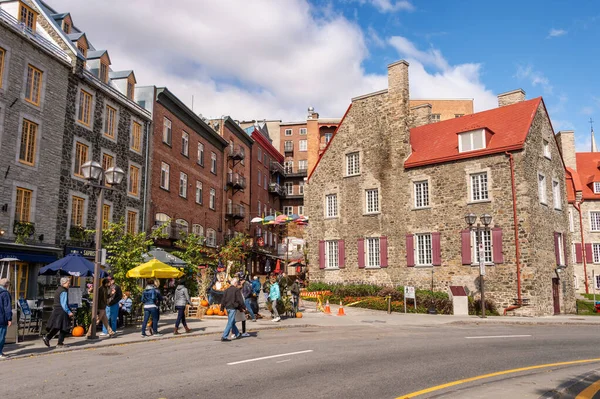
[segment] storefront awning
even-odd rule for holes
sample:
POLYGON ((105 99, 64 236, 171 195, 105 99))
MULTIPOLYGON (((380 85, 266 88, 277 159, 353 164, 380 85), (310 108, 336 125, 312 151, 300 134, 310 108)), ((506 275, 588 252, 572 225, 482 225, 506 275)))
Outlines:
POLYGON ((11 257, 19 259, 19 261, 35 263, 49 263, 54 261, 59 258, 55 255, 45 254, 41 254, 22 252, 10 252, 2 251, 0 254, 0 258, 11 257))

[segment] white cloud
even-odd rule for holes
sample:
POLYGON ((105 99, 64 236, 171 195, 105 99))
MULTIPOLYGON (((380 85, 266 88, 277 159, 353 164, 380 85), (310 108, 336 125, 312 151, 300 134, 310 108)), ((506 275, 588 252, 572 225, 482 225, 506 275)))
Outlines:
POLYGON ((569 32, 563 29, 554 29, 554 28, 549 31, 547 38, 551 38, 558 37, 565 35, 569 32))
POLYGON ((531 65, 526 66, 518 65, 516 75, 516 79, 527 80, 530 82, 532 86, 539 86, 543 89, 546 94, 551 94, 553 90, 553 87, 550 83, 547 77, 541 72, 533 69, 531 65))
POLYGON ((382 48, 387 46, 387 44, 385 40, 381 38, 375 29, 371 26, 369 26, 367 31, 368 37, 369 42, 376 46, 377 47, 382 48))
POLYGON ((588 115, 593 115, 594 113, 594 108, 590 106, 585 106, 580 110, 581 114, 588 115))
POLYGON ((80 1, 76 0, 52 0, 51 5, 58 12, 71 12, 75 25, 86 32, 88 38, 97 49, 108 49, 115 70, 134 68, 139 85, 167 86, 189 106, 194 95, 194 111, 212 118, 225 114, 237 119, 256 118, 296 119, 305 117, 306 108, 313 105, 322 116, 342 116, 352 96, 386 88, 386 76, 367 74, 361 66, 368 54, 363 33, 357 25, 340 16, 319 14, 304 0, 287 0, 283 2, 234 0, 199 2, 195 0, 127 0, 80 1))
POLYGON ((419 50, 414 44, 404 37, 394 36, 389 39, 389 43, 410 63, 410 75, 409 73, 411 98, 473 98, 475 111, 479 111, 497 107, 497 98, 480 80, 482 65, 478 63, 470 63, 450 65, 438 49, 432 48, 426 51, 419 50), (426 66, 433 68, 431 73, 426 70, 426 66))
POLYGON ((370 0, 370 3, 377 9, 381 12, 387 13, 385 12, 408 11, 413 11, 415 8, 413 4, 409 1, 403 0, 394 1, 390 0, 370 0))

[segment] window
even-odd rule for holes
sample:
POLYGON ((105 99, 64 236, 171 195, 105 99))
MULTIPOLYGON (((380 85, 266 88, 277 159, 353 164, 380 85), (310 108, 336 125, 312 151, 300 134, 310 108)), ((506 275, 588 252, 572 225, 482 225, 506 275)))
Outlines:
POLYGON ((456 114, 454 115, 456 119, 457 118, 464 116, 464 114, 456 114))
POLYGON ((187 157, 188 155, 189 157, 189 134, 186 132, 182 132, 182 154, 187 157))
POLYGON ((333 135, 333 133, 325 133, 325 144, 328 144, 330 141, 333 135))
POLYGON ((74 175, 83 178, 82 165, 88 161, 89 146, 85 144, 80 142, 76 142, 75 147, 75 158, 74 171, 74 175))
POLYGON ((211 172, 215 174, 217 173, 217 157, 216 153, 212 152, 211 153, 211 172))
POLYGON ((569 230, 570 232, 574 232, 574 223, 573 212, 571 209, 568 211, 569 223, 569 230))
POLYGON ((379 211, 379 204, 378 189, 369 189, 365 191, 366 193, 366 213, 378 213, 379 211))
POLYGON ((550 146, 548 141, 544 139, 543 142, 543 154, 545 158, 551 159, 551 153, 550 146))
MULTIPOLYGON (((483 235, 484 257, 484 263, 493 263, 492 258, 492 250, 491 231, 488 230, 481 233, 483 235)), ((473 247, 473 254, 474 264, 479 264, 480 260, 479 255, 479 244, 481 239, 481 235, 476 232, 472 232, 472 242, 476 244, 473 247)))
POLYGON ((258 211, 257 216, 260 217, 261 215, 261 203, 259 200, 257 205, 258 205, 257 209, 258 207, 258 211))
POLYGON ((561 190, 559 181, 555 180, 552 180, 552 184, 553 200, 554 208, 558 210, 562 209, 562 205, 561 190))
POLYGON ((377 236, 377 238, 365 238, 366 252, 366 267, 380 267, 380 240, 377 236))
POLYGON ((77 47, 78 51, 85 57, 83 58, 87 57, 87 50, 85 46, 81 45, 78 44, 77 47))
POLYGON ((262 174, 260 170, 258 172, 258 186, 261 186, 262 184, 262 174))
POLYGON ((160 187, 166 190, 169 190, 170 186, 170 165, 166 163, 162 162, 161 165, 161 174, 160 187))
POLYGON ((594 193, 600 193, 600 182, 594 182, 593 185, 594 193))
POLYGON ((285 161, 284 164, 285 173, 292 173, 293 171, 293 167, 294 161, 292 160, 287 160, 289 161, 285 161))
POLYGON ((36 68, 31 65, 28 65, 28 72, 26 85, 25 100, 35 105, 40 105, 42 78, 42 71, 36 68))
POLYGON ((360 153, 356 152, 355 153, 351 153, 346 155, 346 175, 348 176, 352 176, 360 174, 360 161, 359 154, 360 153))
POLYGON ((106 104, 104 127, 104 134, 111 139, 115 139, 116 129, 116 119, 117 113, 116 109, 106 104))
POLYGON ((202 143, 198 143, 197 156, 197 161, 199 165, 204 166, 204 144, 202 143))
POLYGON ((111 221, 110 215, 111 213, 111 206, 107 204, 103 204, 102 220, 103 222, 102 223, 103 229, 108 229, 109 225, 111 221))
POLYGON ((161 213, 156 213, 155 216, 155 226, 152 228, 160 228, 161 232, 161 233, 166 234, 169 238, 171 235, 171 231, 170 218, 167 214, 161 213))
POLYGON ((112 155, 105 153, 103 153, 102 156, 102 167, 104 170, 108 170, 110 168, 114 166, 114 158, 112 155))
POLYGON ((559 265, 566 265, 565 257, 564 238, 562 233, 556 233, 557 243, 558 245, 557 249, 558 251, 559 265))
POLYGON ((168 118, 164 118, 163 127, 163 142, 169 145, 171 145, 172 141, 172 122, 168 118))
POLYGON ((471 174, 471 201, 484 201, 489 199, 488 192, 488 182, 487 173, 485 172, 483 173, 471 174))
POLYGON ((285 190, 286 194, 286 195, 290 196, 293 195, 293 183, 291 182, 285 182, 284 185, 285 190))
POLYGON ((285 136, 291 136, 292 134, 292 129, 285 129, 285 136))
POLYGON ((462 133, 458 135, 459 137, 459 152, 464 152, 477 150, 485 148, 486 144, 485 133, 485 129, 480 129, 474 131, 462 133))
POLYGON ((32 197, 33 191, 21 187, 17 187, 16 192, 15 217, 15 221, 24 222, 31 222, 31 207, 32 197))
POLYGON ((291 206, 284 206, 283 209, 283 213, 288 216, 291 216, 293 213, 293 207, 291 206))
POLYGON ((128 192, 130 195, 137 196, 139 195, 139 174, 140 170, 137 166, 131 165, 130 164, 129 171, 128 192))
POLYGON ((142 127, 140 123, 134 121, 132 125, 131 146, 132 151, 140 152, 141 150, 142 136, 142 127))
POLYGON ((593 259, 593 263, 597 264, 600 263, 600 244, 598 243, 593 243, 592 246, 593 259))
POLYGON ((416 255, 415 259, 418 266, 432 265, 432 238, 431 234, 415 234, 416 242, 416 255))
POLYGON ((300 140, 299 143, 299 151, 307 151, 307 140, 300 140))
POLYGON ((132 234, 136 234, 137 232, 137 220, 138 214, 136 211, 128 210, 127 213, 127 221, 126 225, 127 233, 132 234))
POLYGON ((268 187, 268 185, 267 177, 266 173, 263 176, 263 183, 264 183, 263 187, 266 191, 268 187))
POLYGON ((84 209, 85 199, 77 196, 72 196, 71 222, 71 226, 75 226, 82 227, 83 223, 84 209))
POLYGON ((298 190, 300 195, 304 195, 304 181, 300 181, 298 186, 298 190))
POLYGON ((183 234, 181 233, 187 234, 189 230, 189 228, 188 230, 189 225, 187 221, 183 219, 178 219, 175 221, 176 229, 176 237, 179 238, 183 238, 183 234))
POLYGON ((325 262, 326 268, 339 268, 339 252, 338 241, 325 241, 325 262))
POLYGON ((337 194, 333 194, 331 195, 327 195, 326 198, 326 217, 337 217, 338 215, 338 209, 337 194))
POLYGON ((284 146, 284 151, 287 152, 292 152, 294 147, 293 142, 294 141, 285 141, 284 146))
POLYGON ((19 5, 19 21, 30 29, 35 32, 35 27, 37 15, 31 8, 20 2, 19 5))
POLYGON ((591 231, 600 231, 600 212, 596 211, 591 211, 590 214, 590 225, 591 231))
POLYGON ((187 181, 188 177, 186 173, 180 172, 180 180, 179 195, 184 198, 187 198, 187 181))
POLYGON ((415 205, 416 208, 420 208, 429 207, 428 181, 420 181, 414 183, 414 187, 415 205))
POLYGON ((196 192, 195 199, 196 203, 201 204, 202 204, 203 200, 203 186, 202 182, 198 181, 196 181, 196 192))
POLYGON ((299 130, 299 134, 302 135, 306 135, 307 133, 307 128, 300 128, 299 130))
POLYGON ((257 151, 257 156, 258 162, 262 162, 262 151, 259 147, 257 151))
POLYGON ((202 225, 197 224, 193 224, 192 227, 192 233, 198 236, 203 236, 204 234, 204 230, 202 225))
POLYGON ((441 119, 441 114, 431 114, 431 122, 439 122, 441 119))
POLYGON ((86 126, 90 126, 91 122, 92 102, 92 95, 84 90, 82 89, 80 92, 79 106, 78 115, 78 121, 86 126))
POLYGON ((4 66, 5 55, 6 51, 2 48, 0 48, 0 88, 4 87, 3 86, 3 82, 4 66))
POLYGON ((298 168, 299 172, 306 171, 307 169, 308 161, 306 160, 299 160, 298 163, 298 168))
POLYGON ((63 21, 63 30, 66 34, 70 34, 71 32, 71 26, 67 21, 63 21))
POLYGON ((298 215, 304 215, 304 206, 298 206, 298 215))
POLYGON ((206 245, 210 247, 216 247, 217 243, 216 242, 216 233, 214 229, 209 228, 207 229, 206 240, 206 245))
POLYGON ((37 133, 38 129, 38 125, 28 120, 23 119, 21 140, 20 144, 19 157, 19 162, 28 165, 32 166, 35 164, 36 150, 37 133))
POLYGON ((108 83, 108 76, 109 78, 108 71, 108 66, 105 62, 101 62, 100 65, 99 77, 104 83, 108 83))
POLYGON ((546 204, 547 203, 546 192, 546 180, 544 175, 540 174, 538 174, 538 191, 539 199, 540 203, 546 204))
POLYGON ((263 164, 268 167, 269 166, 269 162, 266 152, 263 155, 263 164))
POLYGON ((213 210, 215 210, 216 196, 216 190, 213 188, 211 188, 210 191, 209 204, 209 208, 213 210))

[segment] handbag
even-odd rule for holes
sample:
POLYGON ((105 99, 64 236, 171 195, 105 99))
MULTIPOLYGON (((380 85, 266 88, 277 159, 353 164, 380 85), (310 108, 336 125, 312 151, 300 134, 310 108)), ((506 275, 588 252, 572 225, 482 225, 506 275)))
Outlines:
POLYGON ((245 312, 238 310, 237 309, 235 316, 235 322, 241 322, 246 320, 246 316, 245 312))

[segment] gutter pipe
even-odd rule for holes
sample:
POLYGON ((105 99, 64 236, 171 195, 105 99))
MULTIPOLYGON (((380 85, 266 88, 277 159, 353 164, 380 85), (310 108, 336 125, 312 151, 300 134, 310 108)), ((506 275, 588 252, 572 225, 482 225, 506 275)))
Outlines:
POLYGON ((516 193, 515 172, 513 153, 505 152, 509 159, 511 174, 512 201, 513 203, 513 223, 514 227, 515 249, 516 272, 517 284, 517 304, 509 307, 505 308, 503 314, 506 315, 507 311, 515 310, 523 306, 521 292, 521 276, 520 253, 520 246, 518 232, 517 205, 516 203, 517 199, 516 193))

